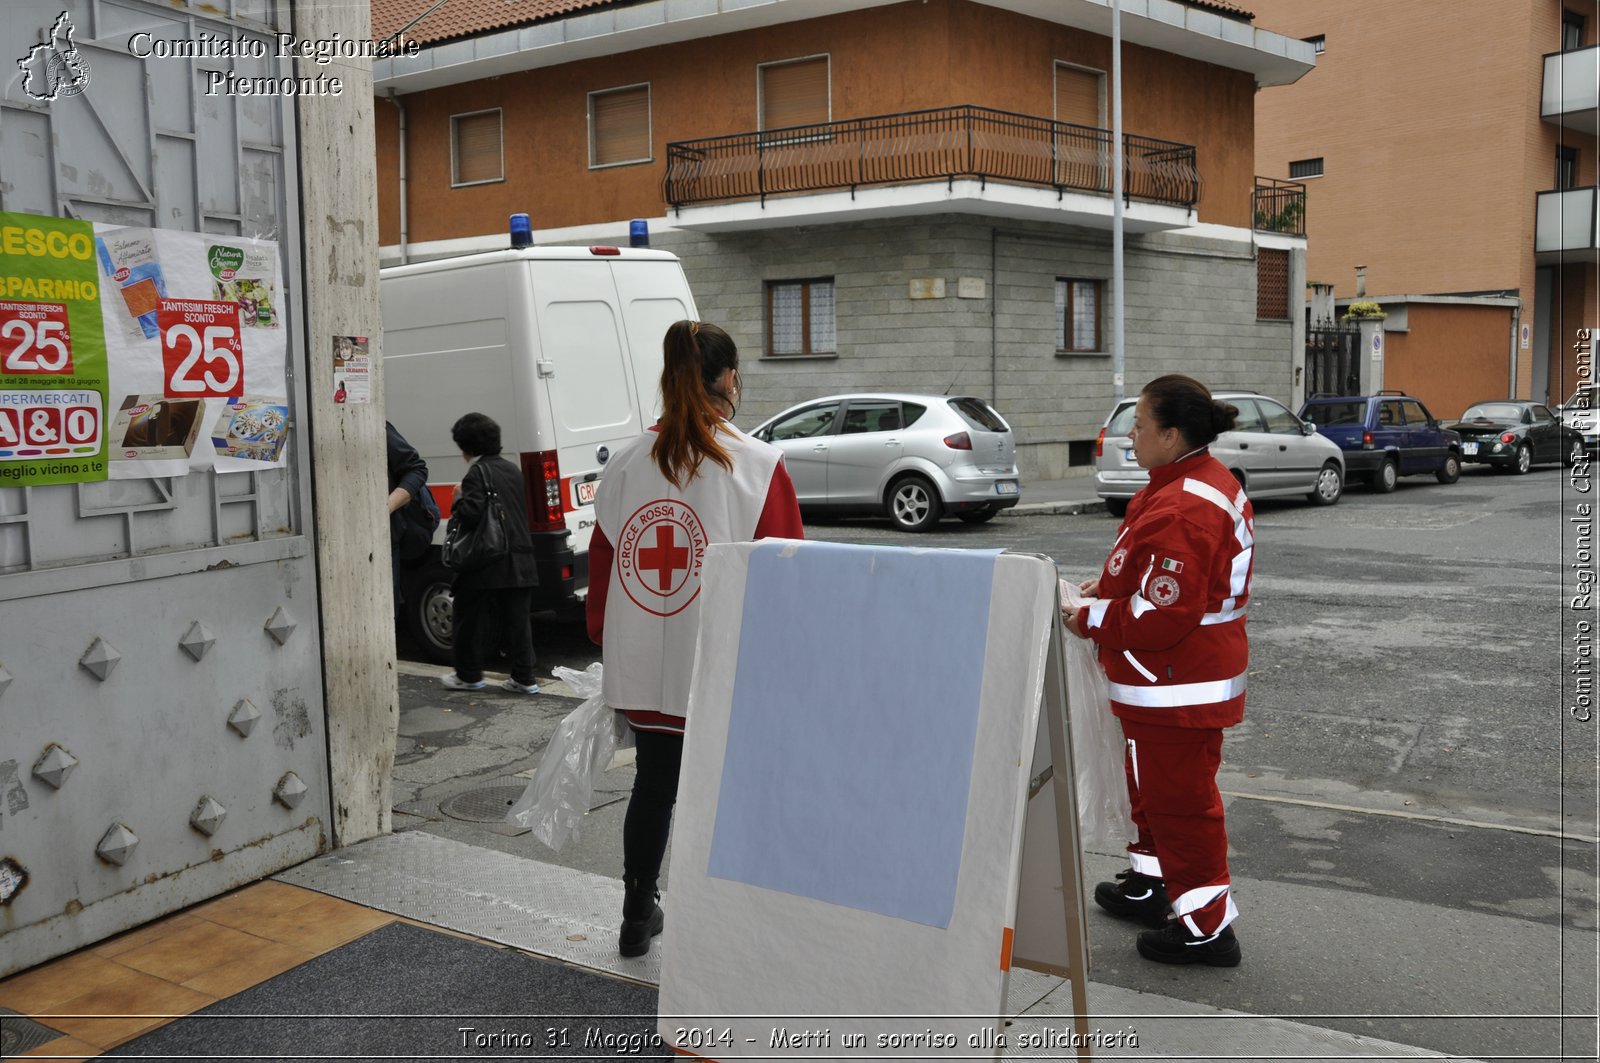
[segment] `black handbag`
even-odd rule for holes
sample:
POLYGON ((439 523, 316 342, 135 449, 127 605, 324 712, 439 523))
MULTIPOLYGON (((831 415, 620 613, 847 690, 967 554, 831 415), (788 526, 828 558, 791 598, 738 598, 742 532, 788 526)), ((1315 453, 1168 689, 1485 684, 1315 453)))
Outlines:
POLYGON ((498 496, 486 471, 482 476, 486 498, 482 518, 477 525, 469 529, 461 528, 455 520, 451 520, 441 552, 441 558, 446 567, 458 572, 475 571, 508 556, 509 542, 506 526, 506 518, 498 496))

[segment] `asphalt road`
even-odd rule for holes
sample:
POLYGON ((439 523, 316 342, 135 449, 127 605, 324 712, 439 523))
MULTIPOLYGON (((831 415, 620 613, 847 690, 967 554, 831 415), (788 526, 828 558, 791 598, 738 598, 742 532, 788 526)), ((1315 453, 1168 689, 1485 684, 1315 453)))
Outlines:
MULTIPOLYGON (((1562 1018, 1594 1010, 1596 935, 1596 724, 1572 718, 1576 627, 1595 613, 1569 608, 1580 558, 1579 494, 1561 469, 1508 478, 1471 468, 1455 486, 1411 477, 1387 497, 1354 489, 1333 509, 1271 502, 1257 506, 1256 575, 1250 613, 1252 660, 1246 719, 1225 740, 1222 776, 1245 963, 1235 971, 1172 969, 1142 961, 1132 950, 1133 929, 1091 908, 1092 977, 1098 981, 1258 1014, 1283 1016, 1458 1055, 1554 1058, 1595 1044, 1594 1022, 1562 1018)), ((618 874, 621 808, 630 772, 612 772, 581 840, 557 855, 496 825, 465 823, 435 811, 449 796, 528 769, 570 700, 445 693, 424 678, 402 677, 402 754, 396 768, 396 829, 423 829, 605 874, 618 874)), ((1075 516, 1007 515, 977 527, 952 521, 913 539, 874 519, 807 524, 808 537, 846 542, 1023 550, 1051 556, 1068 579, 1096 574, 1118 525, 1104 513, 1075 516)), ((596 657, 580 630, 542 623, 535 632, 542 664, 581 668, 596 657)), ((1090 877, 1108 877, 1122 862, 1112 853, 1090 853, 1090 877)))

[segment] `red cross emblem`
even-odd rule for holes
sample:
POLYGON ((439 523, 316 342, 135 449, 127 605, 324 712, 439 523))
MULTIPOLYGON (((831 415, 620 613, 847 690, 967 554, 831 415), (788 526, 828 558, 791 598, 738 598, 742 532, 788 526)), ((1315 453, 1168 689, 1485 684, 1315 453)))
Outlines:
POLYGON ((654 527, 654 546, 639 548, 637 567, 642 571, 653 571, 658 573, 658 590, 664 594, 671 591, 674 573, 688 568, 690 552, 687 547, 677 545, 675 525, 657 522, 654 527))
POLYGON ((625 524, 617 540, 615 561, 617 577, 629 599, 640 608, 656 616, 669 617, 680 612, 699 596, 701 568, 708 539, 702 523, 692 507, 680 500, 658 499, 638 508, 625 524))

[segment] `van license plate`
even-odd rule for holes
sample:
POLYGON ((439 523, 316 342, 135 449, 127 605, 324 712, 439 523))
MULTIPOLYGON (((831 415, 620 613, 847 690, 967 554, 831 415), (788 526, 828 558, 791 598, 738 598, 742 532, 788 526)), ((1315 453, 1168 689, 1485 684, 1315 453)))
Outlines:
POLYGON ((575 486, 575 497, 578 505, 590 505, 594 502, 600 479, 578 482, 575 486))
POLYGON ((1475 442, 1464 442, 1462 445, 1462 454, 1469 456, 1474 456, 1478 454, 1479 445, 1475 442))
POLYGON ((1015 481, 1001 481, 996 483, 996 490, 998 494, 1005 495, 1009 495, 1018 493, 1018 483, 1015 481))

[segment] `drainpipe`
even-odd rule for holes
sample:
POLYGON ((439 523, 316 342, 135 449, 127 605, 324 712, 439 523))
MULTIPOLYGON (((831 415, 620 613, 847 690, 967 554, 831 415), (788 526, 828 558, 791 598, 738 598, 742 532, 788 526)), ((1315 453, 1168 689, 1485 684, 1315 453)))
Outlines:
POLYGON ((999 297, 997 252, 998 230, 991 226, 991 267, 990 290, 991 314, 991 389, 990 402, 998 408, 998 304, 999 297))
MULTIPOLYGON (((1520 301, 1518 305, 1511 310, 1511 330, 1508 361, 1509 375, 1507 390, 1507 397, 1513 399, 1517 397, 1517 380, 1521 306, 1520 301)), ((1565 401, 1564 396, 1558 396, 1558 401, 1565 401)))
POLYGON ((389 88, 387 99, 398 111, 398 164, 399 186, 399 244, 400 264, 408 263, 408 185, 407 162, 407 111, 398 99, 394 89, 389 88))
POLYGON ((1112 0, 1112 65, 1113 199, 1113 330, 1112 342, 1113 398, 1120 401, 1125 395, 1124 300, 1125 273, 1124 268, 1124 136, 1122 124, 1121 0, 1112 0))

